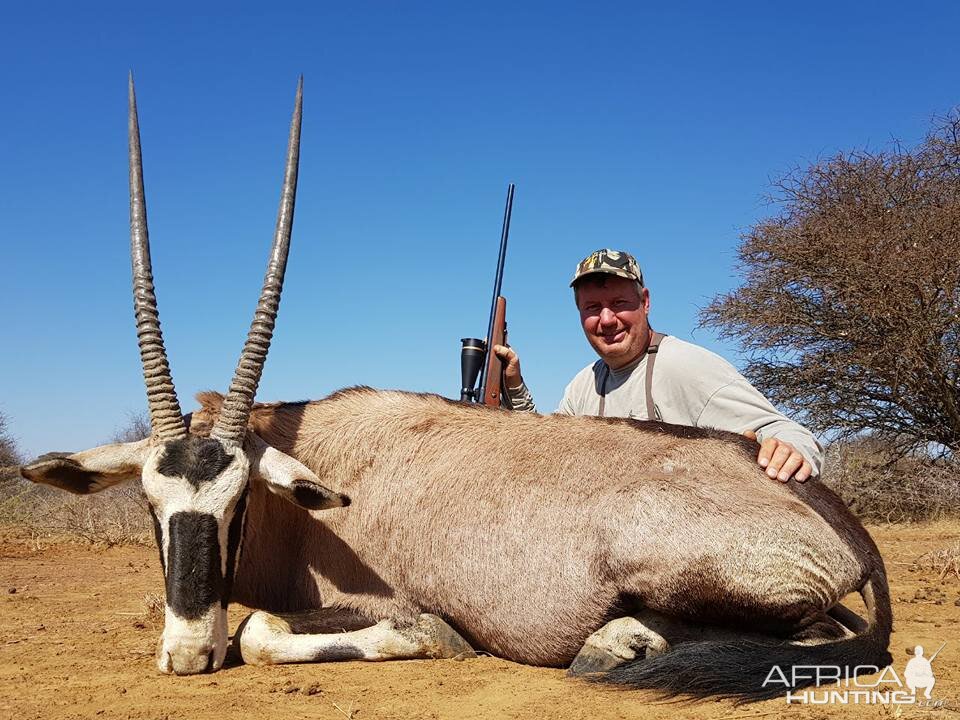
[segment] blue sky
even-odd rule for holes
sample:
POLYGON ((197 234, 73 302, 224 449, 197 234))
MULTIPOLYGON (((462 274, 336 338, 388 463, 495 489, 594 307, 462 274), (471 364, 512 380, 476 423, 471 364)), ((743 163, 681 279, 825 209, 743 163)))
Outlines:
POLYGON ((593 358, 579 328, 567 284, 578 259, 600 246, 628 249, 638 256, 652 292, 654 327, 737 358, 736 350, 696 327, 698 308, 736 285, 735 250, 741 230, 775 210, 764 203, 771 179, 844 149, 920 140, 934 116, 957 104, 959 6, 952 3, 674 3, 669 8, 638 3, 314 3, 165 4, 17 4, 6 7, 0 34, 0 243, 0 299, 4 312, 0 366, 0 405, 25 453, 79 449, 102 442, 145 406, 130 295, 126 134, 126 79, 131 68, 137 82, 153 260, 163 328, 181 404, 188 410, 198 389, 223 389, 229 381, 256 302, 276 214, 286 137, 297 76, 306 77, 301 172, 292 250, 280 317, 258 397, 264 400, 313 398, 354 383, 457 395, 459 338, 485 332, 505 191, 510 181, 518 185, 504 284, 511 337, 539 406, 552 411, 571 376, 593 358))

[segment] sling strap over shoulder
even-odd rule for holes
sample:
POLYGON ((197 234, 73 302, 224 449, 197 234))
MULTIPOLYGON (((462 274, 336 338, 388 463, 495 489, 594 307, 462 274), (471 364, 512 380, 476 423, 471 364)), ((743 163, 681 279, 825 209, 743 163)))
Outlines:
MULTIPOLYGON (((654 331, 649 345, 646 351, 647 359, 645 378, 646 411, 648 420, 657 420, 655 406, 652 393, 652 382, 654 366, 660 344, 667 335, 654 331)), ((604 417, 605 405, 605 399, 610 371, 609 367, 604 362, 602 371, 603 375, 600 386, 600 399, 598 417, 604 417)))

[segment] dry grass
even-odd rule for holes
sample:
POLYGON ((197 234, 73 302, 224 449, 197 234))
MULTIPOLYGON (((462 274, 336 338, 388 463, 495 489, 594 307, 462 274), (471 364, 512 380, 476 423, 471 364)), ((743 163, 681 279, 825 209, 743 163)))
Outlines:
POLYGON ((133 622, 133 626, 138 629, 160 630, 164 627, 165 613, 165 596, 161 593, 150 592, 145 594, 144 599, 144 612, 133 622))
POLYGON ((910 569, 937 573, 939 579, 942 583, 950 574, 960 581, 960 540, 950 545, 924 554, 919 557, 910 569))
POLYGON ((16 525, 27 532, 36 540, 66 535, 89 543, 109 546, 125 544, 149 545, 154 542, 152 524, 148 514, 146 501, 139 482, 126 484, 89 496, 77 496, 49 487, 33 485, 25 481, 17 479, 0 483, 0 524, 16 525))
POLYGON ((823 480, 838 493, 857 516, 866 521, 896 523, 935 520, 956 517, 960 511, 960 464, 948 460, 912 457, 892 461, 884 448, 868 442, 833 446, 827 448, 823 480))

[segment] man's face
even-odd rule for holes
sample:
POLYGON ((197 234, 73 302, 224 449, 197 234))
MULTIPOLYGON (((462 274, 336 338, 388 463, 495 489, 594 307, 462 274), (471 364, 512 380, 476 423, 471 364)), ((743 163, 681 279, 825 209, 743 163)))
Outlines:
POLYGON ((650 330, 648 322, 648 314, 650 305, 649 294, 645 287, 640 293, 635 282, 625 278, 610 275, 604 277, 603 285, 584 282, 577 289, 577 303, 584 332, 592 347, 611 369, 619 369, 637 359, 645 350, 649 342, 650 330))

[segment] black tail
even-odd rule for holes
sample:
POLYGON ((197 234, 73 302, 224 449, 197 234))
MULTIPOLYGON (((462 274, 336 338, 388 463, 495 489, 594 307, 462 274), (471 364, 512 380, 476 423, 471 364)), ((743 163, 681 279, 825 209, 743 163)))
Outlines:
POLYGON ((774 665, 780 666, 788 682, 792 682, 791 665, 822 665, 847 667, 852 676, 855 666, 873 665, 883 669, 893 661, 887 649, 892 628, 892 616, 886 579, 881 569, 872 576, 861 591, 868 613, 869 625, 863 633, 855 637, 825 644, 808 646, 792 644, 784 641, 696 642, 680 644, 660 656, 626 663, 592 679, 597 681, 626 685, 634 688, 654 690, 667 699, 684 695, 693 698, 719 697, 735 699, 738 703, 751 702, 782 696, 787 692, 814 684, 814 679, 798 680, 797 685, 786 687, 778 674, 770 675, 774 665))

